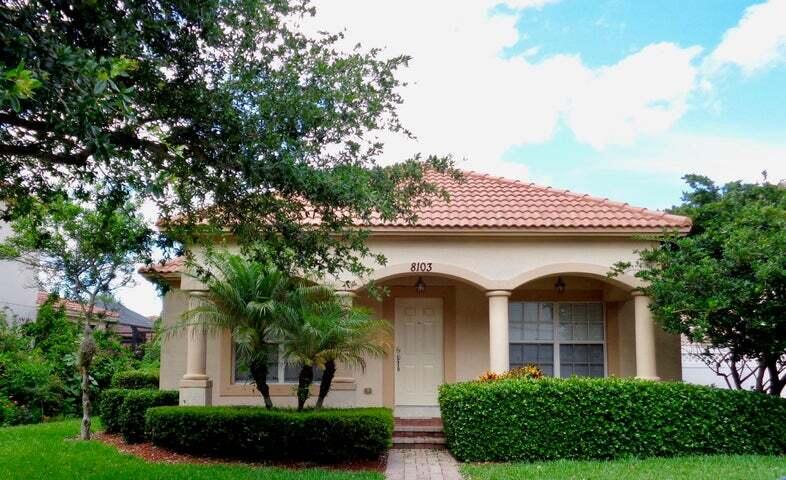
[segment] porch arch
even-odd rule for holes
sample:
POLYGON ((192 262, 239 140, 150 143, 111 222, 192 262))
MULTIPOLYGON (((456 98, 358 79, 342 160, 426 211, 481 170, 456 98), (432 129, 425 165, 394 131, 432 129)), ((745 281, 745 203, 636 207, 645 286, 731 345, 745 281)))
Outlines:
POLYGON ((525 284, 543 277, 562 275, 571 275, 598 279, 617 287, 629 293, 640 288, 645 285, 640 279, 628 274, 623 274, 613 277, 607 275, 611 268, 599 265, 583 263, 557 263, 536 268, 523 273, 507 281, 509 289, 513 290, 525 284))

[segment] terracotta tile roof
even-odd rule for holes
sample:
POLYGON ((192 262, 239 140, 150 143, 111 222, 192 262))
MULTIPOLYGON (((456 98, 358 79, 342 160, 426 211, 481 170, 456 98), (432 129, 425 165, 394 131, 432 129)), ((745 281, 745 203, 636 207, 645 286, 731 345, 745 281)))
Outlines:
MULTIPOLYGON (((82 316, 82 310, 80 304, 74 301, 62 299, 55 302, 58 307, 63 306, 67 314, 74 316, 82 316)), ((94 315, 103 316, 113 318, 119 318, 119 313, 115 311, 109 310, 96 306, 94 309, 94 315)), ((45 303, 49 296, 49 293, 40 290, 37 294, 37 305, 41 305, 45 303)))
MULTIPOLYGON (((691 228, 691 220, 686 217, 673 215, 579 193, 468 171, 463 171, 464 179, 460 183, 450 177, 432 171, 426 174, 426 179, 443 187, 451 194, 449 203, 439 200, 419 211, 416 225, 410 225, 402 221, 389 223, 376 220, 365 226, 372 229, 409 230, 449 229, 458 230, 494 231, 499 230, 547 232, 579 232, 636 233, 659 232, 665 229, 675 229, 686 232, 691 228)), ((182 271, 185 261, 184 256, 168 260, 165 264, 158 263, 139 269, 140 273, 172 274, 182 271)))
POLYGON ((169 259, 163 262, 157 262, 153 264, 139 268, 138 272, 143 275, 151 273, 164 274, 169 274, 178 273, 182 271, 185 264, 185 257, 182 256, 169 259))
MULTIPOLYGON (((467 171, 464 175, 464 181, 460 183, 448 176, 432 172, 427 173, 427 179, 445 188, 451 195, 449 203, 439 200, 419 212, 415 228, 428 229, 446 228, 455 229, 503 229, 526 230, 609 230, 638 231, 645 232, 672 229, 687 231, 692 224, 689 218, 646 209, 583 194, 467 171)), ((413 228, 402 222, 389 223, 372 222, 371 227, 413 228)))

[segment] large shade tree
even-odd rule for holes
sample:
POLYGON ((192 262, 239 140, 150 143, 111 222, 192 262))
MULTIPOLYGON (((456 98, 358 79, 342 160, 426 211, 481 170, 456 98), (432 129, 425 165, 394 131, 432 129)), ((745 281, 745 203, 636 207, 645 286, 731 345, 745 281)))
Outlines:
MULTIPOLYGON (((761 184, 729 183, 720 187, 705 177, 691 175, 686 177, 691 190, 684 195, 683 204, 672 209, 673 213, 689 216, 693 221, 692 231, 686 236, 672 235, 657 240, 655 247, 641 251, 637 275, 648 283, 646 290, 652 299, 651 310, 667 331, 684 335, 703 346, 701 355, 710 367, 727 378, 730 386, 736 388, 750 388, 779 396, 786 385, 786 187, 765 182, 761 184)), ((621 263, 620 270, 631 266, 621 263)))
POLYGON ((452 171, 448 158, 413 158, 385 168, 375 163, 382 152, 381 133, 411 135, 399 121, 397 107, 401 101, 397 71, 408 63, 407 56, 385 57, 379 49, 344 49, 341 34, 307 33, 300 20, 315 13, 307 0, 169 0, 89 1, 7 0, 0 7, 0 195, 5 218, 24 214, 31 196, 43 201, 59 193, 83 199, 94 184, 119 186, 156 203, 168 228, 169 237, 189 242, 197 228, 230 229, 253 256, 313 271, 364 270, 360 258, 368 254, 362 230, 349 228, 373 218, 413 220, 418 206, 445 192, 423 178, 425 167, 452 171))

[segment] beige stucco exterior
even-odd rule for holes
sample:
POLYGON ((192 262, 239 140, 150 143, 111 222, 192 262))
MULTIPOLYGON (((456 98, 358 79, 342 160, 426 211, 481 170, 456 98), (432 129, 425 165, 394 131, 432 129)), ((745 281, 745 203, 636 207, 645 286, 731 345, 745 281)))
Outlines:
MULTIPOLYGON (((622 377, 635 376, 673 380, 681 380, 680 340, 654 325, 644 300, 637 300, 638 279, 623 275, 611 279, 605 276, 615 262, 636 259, 635 251, 647 245, 628 234, 484 234, 446 231, 442 232, 376 233, 367 243, 372 251, 384 254, 388 261, 387 266, 375 268, 371 277, 362 279, 346 276, 332 280, 337 289, 347 290, 355 304, 367 306, 380 316, 395 323, 395 298, 437 297, 443 299, 442 373, 444 382, 471 380, 486 371, 507 363, 507 304, 518 301, 559 302, 602 302, 605 327, 605 374, 622 377), (380 301, 369 298, 363 288, 370 279, 388 288, 390 295, 380 301), (554 288, 556 277, 561 277, 566 285, 563 293, 554 288), (420 276, 428 286, 419 294, 414 286, 420 276), (425 264, 427 271, 411 271, 414 265, 425 264), (503 326, 496 330, 489 325, 503 326)), ((183 333, 168 339, 162 347, 161 388, 202 388, 205 402, 215 404, 261 404, 261 398, 252 385, 232 383, 232 349, 229 334, 208 336, 204 345, 205 382, 197 383, 187 377, 189 351, 199 340, 183 333)), ((365 370, 340 368, 327 404, 337 406, 396 406, 394 354, 381 359, 370 359, 365 370)), ((163 322, 172 326, 189 306, 189 292, 203 288, 195 280, 185 277, 173 280, 173 288, 164 299, 163 322)), ((292 385, 278 384, 270 387, 277 405, 295 404, 292 385)), ((187 390, 185 403, 202 401, 187 390)))

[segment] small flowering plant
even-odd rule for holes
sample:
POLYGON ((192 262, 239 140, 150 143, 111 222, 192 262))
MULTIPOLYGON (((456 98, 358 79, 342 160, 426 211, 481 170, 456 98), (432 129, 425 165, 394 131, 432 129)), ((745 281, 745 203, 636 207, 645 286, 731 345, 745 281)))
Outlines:
POLYGON ((503 373, 499 373, 488 371, 477 378, 478 382, 489 382, 507 379, 539 379, 543 377, 543 373, 539 367, 531 364, 527 364, 517 368, 515 368, 503 373))

